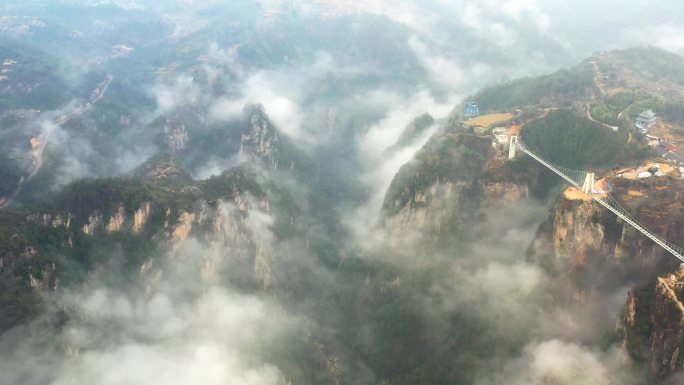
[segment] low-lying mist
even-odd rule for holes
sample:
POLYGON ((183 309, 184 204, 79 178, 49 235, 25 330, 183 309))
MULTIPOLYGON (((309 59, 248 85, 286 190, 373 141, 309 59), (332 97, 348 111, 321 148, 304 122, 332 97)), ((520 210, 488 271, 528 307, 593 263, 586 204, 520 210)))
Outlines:
MULTIPOLYGON (((465 99, 482 87, 515 77, 536 75, 574 64, 594 51, 648 42, 680 53, 684 44, 681 5, 672 0, 654 5, 642 2, 480 1, 321 1, 343 14, 332 18, 309 1, 109 1, 0 2, 8 17, 0 17, 0 43, 25 45, 60 64, 52 71, 67 84, 112 75, 112 85, 102 98, 84 110, 91 90, 65 90, 60 107, 46 110, 40 104, 24 106, 27 118, 17 123, 1 114, 0 152, 24 154, 23 166, 33 173, 10 207, 20 214, 40 209, 68 184, 83 178, 125 177, 157 153, 171 153, 198 183, 240 164, 255 172, 266 193, 279 195, 291 211, 277 212, 214 201, 219 231, 174 242, 156 234, 164 252, 129 270, 111 267, 127 258, 105 251, 107 263, 83 274, 82 282, 44 295, 45 310, 31 322, 0 335, 0 383, 29 385, 238 384, 242 385, 443 383, 498 384, 638 384, 640 377, 616 342, 614 326, 628 291, 624 281, 577 304, 558 301, 556 277, 529 256, 529 250, 552 203, 531 199, 472 208, 478 215, 465 225, 471 237, 462 241, 456 233, 447 248, 432 247, 420 221, 387 218, 382 208, 392 180, 436 133, 440 133, 465 99), (246 139, 253 139, 264 158, 278 150, 271 143, 292 143, 291 156, 278 170, 242 150, 246 139), (266 141, 246 110, 259 103, 275 129, 266 141), (411 123, 426 112, 435 120, 407 143, 398 143, 411 123), (305 184, 294 164, 303 159, 320 173, 305 184), (65 6, 92 10, 77 26, 71 12, 55 11, 65 6), (69 48, 58 58, 50 34, 64 39, 69 48), (31 138, 47 143, 39 152, 26 148, 31 138), (110 54, 126 42, 126 55, 110 54), (108 20, 106 9, 119 16, 108 20), (644 13, 653 18, 639 23, 644 13)), ((458 216, 459 202, 444 194, 437 209, 458 216)), ((201 204, 191 198, 174 196, 188 211, 201 204)), ((435 195, 447 187, 437 182, 435 195)))

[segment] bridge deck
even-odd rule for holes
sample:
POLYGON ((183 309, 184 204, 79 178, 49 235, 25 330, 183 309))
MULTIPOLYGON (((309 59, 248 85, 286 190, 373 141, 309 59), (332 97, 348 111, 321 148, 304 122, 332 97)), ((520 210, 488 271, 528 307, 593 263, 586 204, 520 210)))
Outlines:
MULTIPOLYGON (((664 239, 654 234, 645 228, 635 219, 607 192, 596 193, 591 191, 586 193, 595 201, 618 216, 618 217, 626 222, 677 258, 684 263, 684 249, 671 243, 664 239)), ((561 177, 574 186, 581 190, 587 172, 580 170, 574 170, 562 167, 549 162, 530 149, 518 138, 513 138, 511 145, 519 149, 561 177)))

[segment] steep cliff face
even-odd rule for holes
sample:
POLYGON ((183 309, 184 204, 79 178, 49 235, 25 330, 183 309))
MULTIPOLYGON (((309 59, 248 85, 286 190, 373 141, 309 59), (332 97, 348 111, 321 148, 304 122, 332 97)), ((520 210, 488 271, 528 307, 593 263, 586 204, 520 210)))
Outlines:
MULTIPOLYGON (((660 247, 628 224, 575 188, 567 188, 558 199, 550 216, 532 245, 533 258, 559 278, 557 292, 558 297, 582 302, 593 291, 608 283, 612 285, 628 282, 628 278, 642 280, 660 273, 671 266, 672 258, 660 247)), ((679 229, 684 218, 680 213, 683 201, 679 191, 684 185, 684 181, 666 177, 638 181, 615 177, 608 180, 612 188, 611 194, 645 227, 654 233, 674 242, 684 239, 679 229)))
POLYGON ((278 150, 280 139, 279 134, 268 119, 262 107, 258 105, 254 105, 245 107, 245 112, 247 120, 247 126, 241 137, 240 153, 250 155, 263 160, 265 164, 272 169, 287 168, 293 169, 294 165, 292 161, 282 164, 282 160, 278 150))
POLYGON ((133 217, 133 225, 132 230, 133 234, 140 234, 147 223, 150 216, 151 210, 151 204, 148 202, 144 202, 139 209, 134 212, 133 217))
POLYGON ((244 107, 244 126, 240 139, 240 155, 249 156, 260 161, 270 170, 287 170, 292 172, 298 177, 304 180, 316 180, 318 175, 317 167, 314 162, 298 149, 289 137, 279 131, 269 119, 262 105, 252 104, 244 107))
MULTIPOLYGON (((283 222, 294 223, 296 212, 289 207, 284 210, 279 202, 274 205, 269 195, 245 168, 236 168, 204 181, 191 181, 182 169, 177 169, 173 158, 162 157, 153 159, 134 173, 134 179, 124 179, 81 181, 71 186, 40 212, 0 216, 0 275, 11 287, 4 292, 26 293, 10 295, 14 299, 29 295, 35 303, 44 290, 56 290, 63 284, 73 284, 107 264, 115 263, 127 279, 152 281, 168 267, 167 255, 187 254, 187 247, 199 242, 201 251, 193 252, 204 267, 202 279, 221 279, 270 291, 277 287, 276 273, 278 261, 273 245, 278 239, 276 230, 283 222)), ((0 297, 0 308, 21 314, 25 306, 13 300, 5 303, 0 297)), ((19 320, 0 317, 1 326, 11 326, 19 320)), ((292 201, 283 198, 287 193, 279 190, 275 201, 292 201)))
POLYGON ((488 206, 500 204, 514 203, 524 199, 528 199, 532 197, 540 181, 538 167, 521 167, 517 162, 511 162, 506 159, 507 154, 500 152, 496 152, 494 156, 489 159, 484 175, 483 182, 484 197, 488 206))
POLYGON ((613 254, 609 249, 611 245, 614 250, 615 244, 609 245, 605 242, 606 234, 605 226, 594 219, 604 215, 603 208, 590 200, 569 198, 569 194, 574 193, 581 194, 576 190, 568 189, 564 194, 562 199, 557 208, 553 224, 553 251, 556 256, 566 254, 571 256, 570 263, 573 267, 585 267, 591 257, 600 256, 609 256, 613 254))
POLYGON ((186 147, 189 137, 187 129, 184 123, 180 122, 168 122, 164 127, 164 140, 166 144, 170 151, 175 153, 184 150, 186 147))
POLYGON ((623 349, 634 359, 640 362, 644 362, 649 359, 651 346, 650 339, 650 335, 652 331, 651 316, 651 312, 655 303, 655 289, 654 291, 655 281, 650 283, 637 287, 629 291, 625 307, 621 316, 617 324, 617 329, 622 335, 622 341, 623 349))
MULTIPOLYGON (((595 202, 576 188, 567 188, 557 200, 546 223, 542 225, 530 250, 532 258, 554 278, 548 289, 557 301, 583 305, 591 298, 615 291, 618 287, 640 283, 638 287, 630 291, 617 329, 622 338, 623 349, 635 360, 648 363, 654 376, 663 379, 683 368, 684 358, 680 353, 684 328, 682 298, 684 286, 680 281, 684 276, 680 274, 672 275, 663 273, 673 270, 677 260, 663 249, 612 213, 595 202), (661 275, 656 281, 651 278, 661 275)), ((611 187, 611 194, 644 227, 676 244, 684 244, 684 237, 682 233, 684 198, 681 193, 684 180, 670 177, 660 177, 637 180, 611 175, 604 182, 611 187)))
POLYGON ((185 151, 189 142, 191 137, 196 136, 207 130, 207 125, 206 112, 201 108, 192 105, 180 108, 169 115, 159 119, 154 125, 160 126, 163 137, 164 144, 169 152, 176 154, 185 151))
MULTIPOLYGON (((88 223, 83 226, 83 234, 92 237, 103 236, 119 232, 123 233, 127 236, 142 236, 153 239, 159 244, 171 250, 177 250, 189 239, 198 239, 223 250, 220 260, 214 259, 211 264, 213 269, 225 268, 228 264, 251 265, 252 278, 258 281, 264 289, 272 288, 275 284, 272 273, 274 260, 269 247, 264 244, 263 234, 272 231, 267 227, 273 224, 271 205, 269 198, 258 183, 244 169, 236 168, 216 177, 192 185, 199 198, 187 200, 179 206, 172 201, 144 201, 137 206, 127 207, 121 202, 111 214, 103 215, 104 208, 96 209, 88 217, 88 223), (266 227, 259 227, 263 223, 267 223, 266 227)), ((164 174, 176 175, 182 172, 169 172, 169 161, 165 159, 159 162, 160 171, 153 168, 144 176, 164 174)), ((146 183, 175 191, 174 186, 165 178, 146 179, 146 183)), ((188 190, 182 185, 178 193, 183 195, 188 190)), ((146 270, 150 270, 150 262, 146 261, 146 270)))
POLYGON ((484 184, 484 192, 486 201, 491 203, 502 202, 514 203, 521 200, 531 198, 530 187, 526 184, 520 184, 505 180, 503 181, 496 181, 484 184))
POLYGON ((666 378, 678 372, 684 371, 684 306, 684 275, 681 269, 678 273, 665 275, 648 284, 630 291, 626 307, 622 318, 619 324, 619 329, 623 334, 623 346, 632 358, 648 363, 654 376, 660 379, 666 378))
POLYGON ((651 320, 653 324, 653 331, 651 335, 652 356, 651 367, 654 374, 659 377, 665 377, 675 372, 684 370, 684 356, 682 350, 684 346, 684 306, 681 301, 684 297, 682 282, 678 280, 674 275, 669 278, 659 278, 655 290, 655 305, 651 313, 651 320))
POLYGON ((392 182, 386 195, 383 207, 386 227, 399 235, 418 234, 434 243, 439 243, 447 240, 446 234, 451 232, 456 239, 465 228, 465 224, 474 218, 476 203, 481 197, 481 178, 492 149, 488 139, 470 135, 451 132, 443 132, 433 136, 411 162, 403 166, 392 182))
POLYGON ((440 247, 469 237, 474 224, 480 221, 481 209, 492 205, 515 202, 519 200, 529 198, 532 179, 509 166, 506 162, 497 157, 489 137, 468 134, 453 130, 447 129, 436 133, 418 153, 412 161, 402 167, 391 183, 383 204, 383 224, 391 233, 404 240, 417 237, 431 245, 440 247))

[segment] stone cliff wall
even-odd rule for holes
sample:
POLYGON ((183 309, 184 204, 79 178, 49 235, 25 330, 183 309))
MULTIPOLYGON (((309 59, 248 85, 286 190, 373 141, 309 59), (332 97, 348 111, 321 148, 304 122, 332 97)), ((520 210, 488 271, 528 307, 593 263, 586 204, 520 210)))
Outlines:
POLYGON ((684 371, 684 305, 682 301, 684 297, 684 276, 680 273, 666 275, 648 284, 630 291, 623 316, 619 323, 619 329, 623 334, 623 346, 626 352, 634 359, 647 363, 656 378, 664 379, 676 373, 684 371))
POLYGON ((412 161, 403 166, 392 182, 385 197, 383 208, 383 225, 401 244, 414 242, 441 247, 471 237, 476 223, 480 223, 483 210, 488 207, 503 204, 512 204, 530 197, 530 180, 508 167, 507 163, 496 159, 489 137, 452 132, 448 130, 434 135, 412 161))

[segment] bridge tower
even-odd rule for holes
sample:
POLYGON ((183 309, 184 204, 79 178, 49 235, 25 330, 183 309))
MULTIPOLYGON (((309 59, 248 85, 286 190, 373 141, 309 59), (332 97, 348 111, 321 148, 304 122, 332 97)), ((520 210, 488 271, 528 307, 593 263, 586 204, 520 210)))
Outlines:
POLYGON ((595 178, 595 174, 593 173, 588 172, 586 175, 585 180, 582 186, 582 191, 587 194, 589 194, 594 191, 595 178))
POLYGON ((509 152, 508 159, 514 159, 516 153, 516 149, 518 140, 518 136, 514 135, 510 138, 509 148, 509 152))

